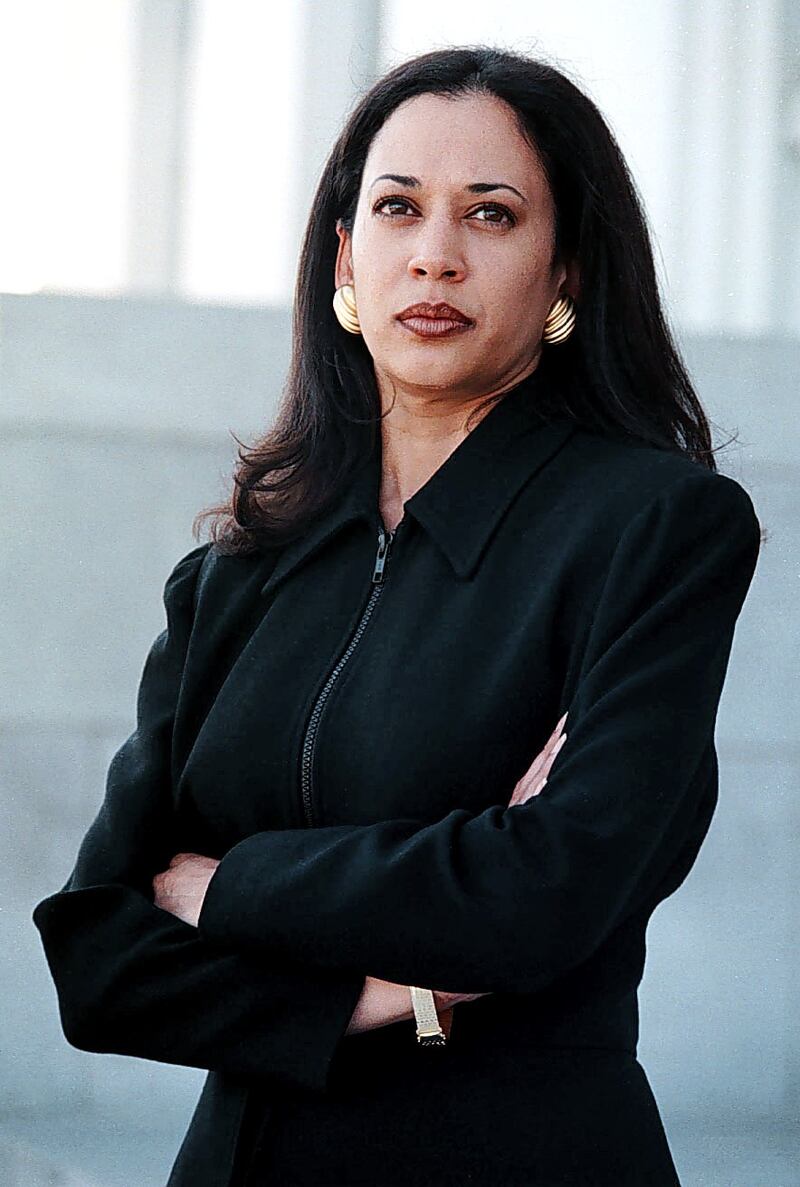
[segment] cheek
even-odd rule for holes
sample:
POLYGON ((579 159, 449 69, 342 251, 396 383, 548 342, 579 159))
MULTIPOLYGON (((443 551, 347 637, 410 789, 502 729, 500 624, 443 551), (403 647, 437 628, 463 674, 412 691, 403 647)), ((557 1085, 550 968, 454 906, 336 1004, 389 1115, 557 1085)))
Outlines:
POLYGON ((379 250, 377 246, 372 244, 371 237, 367 236, 361 239, 358 250, 354 251, 352 263, 357 291, 373 300, 378 298, 380 292, 388 287, 391 276, 395 271, 390 262, 391 254, 385 246, 379 250))
POLYGON ((412 253, 408 242, 403 243, 400 236, 382 236, 378 234, 365 238, 356 267, 361 275, 376 289, 395 283, 406 275, 408 263, 412 253))
POLYGON ((477 237, 472 250, 468 253, 466 261, 473 279, 481 286, 491 287, 499 292, 514 291, 521 296, 547 283, 550 259, 548 247, 540 235, 503 236, 501 243, 493 240, 487 231, 482 237, 477 237))
POLYGON ((534 322, 537 313, 547 300, 548 286, 548 275, 540 261, 520 261, 518 256, 501 270, 486 272, 484 283, 479 286, 488 326, 502 328, 507 332, 509 324, 534 322))
POLYGON ((380 335, 386 332, 388 318, 410 301, 407 277, 403 261, 399 258, 392 260, 388 253, 379 253, 370 260, 364 260, 360 268, 354 261, 357 300, 361 322, 374 334, 380 335))

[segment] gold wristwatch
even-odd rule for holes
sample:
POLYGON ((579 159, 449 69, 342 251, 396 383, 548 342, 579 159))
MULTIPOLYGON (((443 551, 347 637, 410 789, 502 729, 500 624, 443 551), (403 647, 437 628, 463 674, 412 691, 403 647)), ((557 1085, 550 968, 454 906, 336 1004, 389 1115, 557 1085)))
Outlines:
POLYGON ((440 1024, 435 1002, 433 991, 415 986, 409 986, 416 1023, 416 1034, 418 1043, 425 1045, 446 1045, 447 1038, 440 1024))

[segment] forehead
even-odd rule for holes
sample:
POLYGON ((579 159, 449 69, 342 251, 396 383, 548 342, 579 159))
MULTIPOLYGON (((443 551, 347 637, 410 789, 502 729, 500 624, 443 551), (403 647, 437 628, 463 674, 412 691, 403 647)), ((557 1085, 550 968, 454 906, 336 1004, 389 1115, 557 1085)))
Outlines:
POLYGON ((365 164, 363 186, 369 186, 377 174, 388 172, 419 177, 423 184, 446 182, 456 186, 475 181, 504 181, 515 186, 531 198, 546 185, 546 178, 537 154, 520 132, 513 109, 494 96, 468 95, 453 97, 425 94, 405 101, 389 116, 372 141, 365 164))

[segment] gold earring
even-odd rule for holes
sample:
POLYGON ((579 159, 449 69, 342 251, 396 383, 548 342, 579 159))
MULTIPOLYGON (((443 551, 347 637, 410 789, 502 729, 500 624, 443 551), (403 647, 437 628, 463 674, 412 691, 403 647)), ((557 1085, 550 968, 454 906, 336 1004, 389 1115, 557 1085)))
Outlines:
POLYGON ((571 296, 563 294, 554 301, 544 323, 543 330, 543 341, 550 344, 560 344, 567 340, 573 330, 576 320, 576 313, 575 304, 571 296))
POLYGON ((357 312, 355 293, 353 286, 349 284, 345 284, 336 289, 333 298, 333 306, 337 319, 345 330, 354 334, 360 334, 361 330, 357 312))

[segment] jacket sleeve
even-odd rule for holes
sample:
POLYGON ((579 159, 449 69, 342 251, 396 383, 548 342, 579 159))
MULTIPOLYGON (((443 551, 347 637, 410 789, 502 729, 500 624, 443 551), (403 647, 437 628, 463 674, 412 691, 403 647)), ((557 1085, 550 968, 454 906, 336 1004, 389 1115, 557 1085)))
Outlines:
POLYGON ((257 833, 228 850, 212 876, 198 921, 200 933, 243 950, 278 952, 328 968, 367 967, 378 978, 456 992, 537 991, 589 957, 624 919, 645 906, 679 852, 707 781, 695 777, 714 754, 715 721, 737 618, 753 575, 760 546, 760 526, 748 493, 731 478, 701 470, 678 481, 643 507, 620 535, 596 605, 587 608, 593 619, 566 725, 567 738, 542 793, 523 804, 507 807, 512 788, 497 789, 499 803, 478 814, 457 808, 435 823, 398 819, 362 826, 336 826, 257 833))
POLYGON ((266 952, 238 953, 220 949, 190 925, 155 905, 152 880, 181 848, 175 834, 170 773, 172 727, 192 620, 195 583, 208 545, 194 548, 176 564, 163 589, 168 624, 153 644, 146 659, 138 691, 136 728, 110 761, 104 800, 81 845, 67 884, 37 904, 32 913, 56 989, 63 1032, 73 1046, 91 1052, 111 1052, 169 1063, 230 1072, 324 1091, 334 1050, 345 1032, 364 983, 364 976, 305 969, 266 952))

